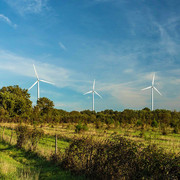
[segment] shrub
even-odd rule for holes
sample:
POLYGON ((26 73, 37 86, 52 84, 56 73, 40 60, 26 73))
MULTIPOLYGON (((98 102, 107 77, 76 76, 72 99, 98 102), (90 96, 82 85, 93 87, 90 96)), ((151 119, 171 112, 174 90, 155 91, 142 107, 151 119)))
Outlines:
POLYGON ((35 129, 37 128, 31 129, 26 126, 20 125, 15 129, 17 136, 17 147, 22 148, 26 143, 27 145, 29 141, 30 146, 30 150, 35 150, 40 139, 44 134, 45 133, 41 130, 35 129))
POLYGON ((63 161, 62 164, 64 168, 68 169, 77 174, 89 174, 89 175, 93 173, 92 171, 94 155, 95 155, 97 148, 97 146, 100 144, 95 142, 90 138, 83 138, 81 139, 75 139, 69 147, 70 148, 66 149, 65 156, 63 161))
POLYGON ((84 124, 83 126, 80 122, 79 124, 75 126, 75 131, 76 133, 80 133, 84 131, 87 131, 88 129, 87 125, 84 124))
POLYGON ((151 124, 152 127, 156 127, 157 129, 158 125, 158 122, 154 119, 151 124))
POLYGON ((166 125, 164 123, 162 124, 161 125, 161 129, 162 135, 167 135, 168 133, 166 125))
POLYGON ((43 130, 39 130, 35 128, 31 130, 29 130, 29 133, 28 138, 30 142, 30 150, 34 150, 32 151, 36 150, 37 146, 37 145, 39 141, 43 136, 44 134, 43 130))
POLYGON ((178 179, 180 174, 179 167, 180 161, 180 157, 174 154, 170 154, 164 153, 162 149, 157 148, 154 144, 144 148, 142 145, 138 145, 132 141, 126 139, 120 136, 115 136, 110 140, 105 140, 101 142, 94 141, 92 138, 83 138, 74 140, 64 154, 64 158, 62 162, 62 166, 76 173, 83 174, 93 179, 103 179, 107 180, 112 179, 178 179))
POLYGON ((111 128, 111 124, 115 123, 114 122, 113 118, 111 117, 107 117, 105 120, 106 126, 107 124, 107 129, 110 129, 111 128))
POLYGON ((28 131, 28 127, 26 126, 19 125, 15 130, 17 137, 17 147, 22 148, 23 145, 26 144, 27 140, 28 140, 28 136, 29 132, 28 131))
POLYGON ((137 146, 134 146, 134 143, 124 138, 116 135, 112 141, 108 140, 104 145, 99 146, 94 157, 94 161, 93 172, 92 176, 95 178, 96 177, 99 179, 117 179, 128 178, 128 177, 134 170, 136 159, 137 150, 137 146))
POLYGON ((103 126, 103 124, 98 118, 95 123, 95 128, 98 129, 102 128, 103 126))
POLYGON ((178 134, 179 133, 179 129, 178 125, 176 125, 173 130, 173 133, 178 134))
POLYGON ((137 179, 178 179, 179 175, 180 175, 179 166, 180 160, 179 156, 175 156, 175 155, 170 153, 166 153, 160 148, 159 148, 155 145, 149 145, 149 146, 145 148, 141 151, 139 155, 139 159, 137 159, 136 166, 136 171, 131 175, 133 175, 132 178, 137 179))
POLYGON ((142 126, 143 124, 144 123, 140 120, 137 120, 136 126, 142 126))

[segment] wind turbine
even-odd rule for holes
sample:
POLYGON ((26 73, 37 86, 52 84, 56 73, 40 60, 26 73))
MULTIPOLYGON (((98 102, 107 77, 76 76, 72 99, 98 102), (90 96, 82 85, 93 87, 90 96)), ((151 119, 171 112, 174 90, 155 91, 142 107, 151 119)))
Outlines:
POLYGON ((154 85, 155 75, 155 73, 153 74, 152 85, 141 90, 144 90, 151 89, 151 109, 153 112, 153 90, 154 90, 159 94, 162 96, 162 95, 157 89, 154 85))
POLYGON ((93 85, 93 89, 92 90, 85 93, 84 94, 84 95, 92 93, 92 109, 94 112, 94 93, 100 97, 101 98, 102 98, 95 90, 95 81, 94 79, 93 85))
POLYGON ((40 88, 39 83, 40 81, 43 82, 50 84, 54 84, 53 83, 43 80, 39 79, 39 77, 36 70, 34 63, 33 65, 34 69, 37 80, 28 90, 29 91, 31 89, 37 84, 37 101, 40 97, 40 88))

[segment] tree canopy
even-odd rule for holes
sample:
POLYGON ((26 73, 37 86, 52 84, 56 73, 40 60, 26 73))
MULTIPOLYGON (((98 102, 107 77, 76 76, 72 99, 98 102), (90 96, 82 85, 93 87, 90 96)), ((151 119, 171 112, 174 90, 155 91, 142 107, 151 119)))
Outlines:
POLYGON ((10 117, 19 116, 28 116, 31 114, 32 108, 32 103, 30 99, 30 94, 29 94, 27 89, 21 89, 17 84, 16 86, 12 86, 4 87, 1 89, 0 90, 0 108, 7 112, 10 117))
POLYGON ((5 121, 10 122, 14 121, 18 122, 23 121, 31 123, 62 123, 60 122, 69 123, 76 123, 80 122, 89 123, 93 123, 97 124, 102 123, 106 124, 108 126, 112 124, 127 124, 140 125, 145 124, 150 125, 154 127, 160 126, 165 127, 169 126, 174 127, 179 130, 180 126, 180 112, 167 110, 163 109, 159 109, 152 111, 148 108, 143 108, 142 110, 138 110, 126 109, 122 112, 109 109, 99 112, 92 111, 88 110, 68 112, 64 110, 54 108, 54 103, 49 99, 45 97, 39 98, 36 106, 32 107, 32 103, 30 99, 30 95, 27 89, 22 89, 18 85, 12 86, 4 87, 0 89, 0 121, 5 121))

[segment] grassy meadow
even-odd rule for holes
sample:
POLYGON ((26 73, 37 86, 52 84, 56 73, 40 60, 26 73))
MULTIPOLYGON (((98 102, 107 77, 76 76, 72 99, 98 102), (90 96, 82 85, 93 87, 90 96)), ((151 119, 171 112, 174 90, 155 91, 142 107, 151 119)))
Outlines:
MULTIPOLYGON (((180 151, 180 134, 174 134, 171 128, 168 129, 168 131, 167 135, 163 135, 160 129, 158 128, 147 127, 143 129, 140 127, 135 127, 129 126, 116 128, 112 127, 108 131, 106 127, 102 127, 98 129, 95 128, 93 124, 89 124, 88 126, 88 130, 81 133, 75 133, 75 128, 76 124, 69 124, 63 123, 65 124, 57 125, 49 125, 47 124, 42 126, 42 125, 38 126, 38 129, 42 129, 44 131, 45 135, 40 141, 37 149, 41 152, 40 154, 47 156, 53 152, 54 151, 55 143, 55 134, 59 135, 58 136, 58 139, 57 144, 59 149, 63 151, 68 147, 70 142, 75 138, 82 137, 87 137, 92 136, 96 141, 100 140, 110 138, 114 135, 120 135, 134 141, 139 143, 143 143, 145 145, 154 144, 168 152, 179 153, 180 151)), ((6 127, 4 133, 4 138, 7 142, 9 141, 10 142, 12 130, 10 129, 14 129, 17 125, 18 124, 6 123, 0 123, 1 129, 0 128, 1 138, 3 129, 2 127, 6 127)), ((14 131, 13 136, 11 141, 12 145, 16 143, 16 136, 14 131)), ((33 126, 27 125, 31 128, 33 126)))
MULTIPOLYGON (((134 142, 138 145, 143 145, 144 148, 150 145, 156 144, 158 148, 162 148, 165 153, 172 153, 179 157, 180 149, 180 134, 174 134, 171 128, 168 129, 166 135, 163 135, 159 128, 145 127, 146 128, 132 126, 118 127, 111 127, 107 129, 105 126, 97 129, 93 124, 88 124, 88 129, 79 133, 75 133, 75 128, 77 124, 73 124, 63 123, 59 125, 52 125, 46 124, 37 126, 37 129, 43 130, 44 136, 40 140, 35 151, 30 153, 28 142, 22 149, 18 149, 15 145, 16 145, 17 137, 14 129, 18 126, 18 124, 12 123, 0 123, 0 140, 1 138, 0 147, 0 179, 87 179, 82 176, 83 172, 77 174, 80 176, 71 175, 67 170, 62 170, 52 158, 55 153, 55 135, 57 135, 57 145, 59 158, 61 159, 61 154, 67 153, 67 150, 75 139, 87 138, 91 138, 95 142, 99 143, 114 138, 112 137, 118 135, 134 142)), ((30 128, 34 128, 30 125, 26 125, 30 128)))
POLYGON ((57 179, 78 180, 84 180, 83 176, 74 176, 69 172, 61 169, 53 163, 48 161, 43 157, 42 157, 35 153, 26 151, 21 149, 19 149, 12 145, 10 145, 4 142, 0 142, 0 179, 17 180, 22 180, 26 179, 28 180, 49 179, 57 179))

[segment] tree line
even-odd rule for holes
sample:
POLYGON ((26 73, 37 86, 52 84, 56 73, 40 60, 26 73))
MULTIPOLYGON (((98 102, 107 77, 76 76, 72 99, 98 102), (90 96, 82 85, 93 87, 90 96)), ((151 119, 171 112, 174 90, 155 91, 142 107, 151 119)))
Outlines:
POLYGON ((149 125, 153 127, 164 126, 169 126, 178 129, 180 128, 180 112, 176 111, 172 111, 163 109, 157 109, 152 111, 147 107, 141 110, 124 109, 121 113, 120 111, 116 111, 109 109, 99 112, 92 111, 88 110, 78 111, 74 111, 68 112, 64 110, 55 108, 53 101, 45 97, 39 98, 36 106, 33 106, 27 89, 22 89, 17 85, 13 86, 3 87, 0 90, 0 122, 12 122, 17 123, 22 122, 34 124, 50 123, 54 124, 61 123, 76 123, 80 122, 85 123, 94 123, 97 127, 105 123, 108 126, 114 124, 114 126, 119 126, 129 124, 137 125, 138 126, 145 125, 149 125))

